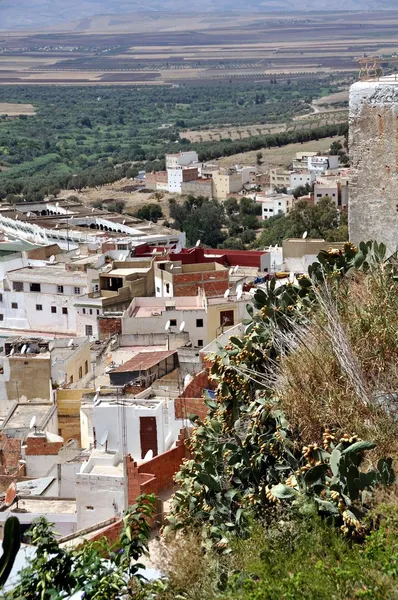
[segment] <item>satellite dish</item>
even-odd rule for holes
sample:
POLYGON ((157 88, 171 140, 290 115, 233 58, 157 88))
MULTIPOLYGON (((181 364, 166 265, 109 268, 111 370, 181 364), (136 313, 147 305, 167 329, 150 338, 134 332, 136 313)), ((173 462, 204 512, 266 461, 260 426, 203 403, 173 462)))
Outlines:
POLYGON ((148 450, 143 459, 144 462, 147 461, 151 460, 153 457, 153 450, 151 449, 149 450, 148 450))
POLYGON ((230 294, 230 289, 227 289, 224 294, 224 298, 227 299, 230 294))
POLYGON ((308 233, 306 230, 303 234, 302 239, 306 239, 308 235, 308 233))
POLYGON ((80 256, 81 254, 81 253, 80 249, 78 249, 75 254, 76 256, 80 256))
POLYGON ((182 332, 184 331, 185 327, 185 321, 182 321, 181 325, 180 323, 179 331, 182 332))
POLYGON ((68 343, 68 347, 71 347, 73 344, 73 338, 71 338, 68 343))
POLYGON ((27 349, 27 345, 25 344, 24 344, 21 350, 21 354, 25 354, 25 353, 27 349))
POLYGON ((242 291, 243 291, 243 287, 242 284, 238 284, 236 288, 236 293, 238 293, 242 291))
POLYGON ((58 222, 55 226, 55 228, 56 230, 59 226, 58 222))
POLYGON ((170 267, 170 271, 174 269, 174 264, 171 264, 170 267))
POLYGON ((101 446, 105 446, 105 445, 108 440, 108 430, 106 430, 102 436, 99 442, 101 446))
POLYGON ((117 342, 116 338, 115 340, 114 338, 111 342, 111 344, 112 346, 116 344, 117 342))
POLYGON ((13 347, 10 352, 10 355, 8 356, 13 356, 15 350, 14 347, 13 347))
POLYGON ((96 388, 96 392, 99 393, 101 390, 101 386, 99 386, 96 388))
POLYGON ((94 206, 91 210, 93 213, 95 210, 94 206))
POLYGON ((51 262, 49 263, 54 263, 55 259, 55 256, 53 255, 51 255, 49 261, 51 262))
POLYGON ((96 401, 97 402, 99 394, 97 392, 94 396, 93 400, 95 405, 96 401))
POLYGON ((239 299, 241 298, 243 293, 243 289, 237 289, 237 294, 236 296, 237 300, 241 300, 239 299))
POLYGON ((125 218, 122 222, 123 226, 124 225, 126 221, 125 218))
POLYGON ((232 276, 233 272, 234 274, 234 269, 232 266, 229 270, 229 276, 232 276))
POLYGON ((36 426, 36 416, 33 416, 30 422, 29 428, 32 429, 36 426))
POLYGON ((294 281, 294 273, 292 272, 290 272, 289 276, 289 280, 292 284, 294 281))
POLYGON ((15 220, 18 220, 19 219, 19 215, 16 215, 15 218, 15 220))
POLYGON ((31 212, 29 210, 27 213, 27 217, 30 217, 31 216, 31 212))
POLYGON ((170 327, 171 324, 169 319, 166 323, 165 327, 165 331, 167 331, 171 328, 170 327))
POLYGON ((124 256, 123 254, 120 254, 119 259, 121 262, 123 260, 124 256))
POLYGON ((57 207, 59 207, 59 202, 57 201, 55 205, 57 207))
POLYGON ((198 239, 195 245, 197 247, 199 247, 201 242, 201 241, 202 240, 198 239))
POLYGON ((236 265, 234 268, 234 273, 236 273, 238 271, 239 267, 239 265, 236 265))
POLYGON ((16 483, 12 482, 7 489, 5 496, 5 504, 8 508, 13 503, 15 499, 17 494, 17 490, 16 483))

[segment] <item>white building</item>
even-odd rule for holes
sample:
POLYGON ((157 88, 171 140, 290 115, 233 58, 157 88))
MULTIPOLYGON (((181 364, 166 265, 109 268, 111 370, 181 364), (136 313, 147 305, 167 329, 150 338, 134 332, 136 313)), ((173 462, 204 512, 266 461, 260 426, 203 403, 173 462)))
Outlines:
POLYGON ((337 169, 339 165, 339 157, 334 155, 325 155, 321 156, 318 155, 314 156, 308 156, 308 170, 317 174, 322 174, 329 170, 337 169))
POLYGON ((77 334, 77 316, 74 299, 92 290, 88 290, 87 273, 79 271, 70 271, 58 266, 47 266, 45 267, 27 267, 7 273, 4 283, 4 290, 0 304, 0 328, 27 330, 41 332, 64 333, 77 334))
POLYGON ((279 194, 274 193, 270 194, 256 194, 255 200, 261 204, 262 212, 262 219, 265 220, 269 219, 271 217, 281 214, 287 215, 291 210, 293 206, 293 196, 286 194, 279 194))
POLYGON ((307 170, 301 171, 294 171, 290 173, 290 189, 294 190, 296 188, 300 186, 311 185, 315 181, 316 175, 313 171, 311 172, 307 170))
POLYGON ((188 151, 172 154, 166 154, 166 169, 173 169, 178 167, 187 166, 193 163, 198 163, 198 156, 197 152, 193 151, 188 151))

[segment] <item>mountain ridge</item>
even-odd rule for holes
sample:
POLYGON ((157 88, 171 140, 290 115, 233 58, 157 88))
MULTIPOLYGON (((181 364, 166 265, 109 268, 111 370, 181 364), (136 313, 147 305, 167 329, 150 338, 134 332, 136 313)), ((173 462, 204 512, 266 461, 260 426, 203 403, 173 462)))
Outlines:
POLYGON ((61 0, 21 0, 17 3, 13 0, 0 0, 0 31, 13 31, 68 26, 69 31, 75 27, 71 24, 98 16, 121 16, 132 13, 143 14, 188 14, 186 15, 217 13, 245 13, 264 14, 271 13, 285 15, 293 13, 342 11, 392 10, 397 6, 393 0, 308 0, 304 3, 299 0, 287 0, 283 5, 277 0, 246 0, 244 8, 239 0, 204 0, 199 3, 192 3, 188 5, 181 0, 166 0, 166 2, 158 0, 113 0, 112 4, 104 0, 69 0, 65 2, 61 0))

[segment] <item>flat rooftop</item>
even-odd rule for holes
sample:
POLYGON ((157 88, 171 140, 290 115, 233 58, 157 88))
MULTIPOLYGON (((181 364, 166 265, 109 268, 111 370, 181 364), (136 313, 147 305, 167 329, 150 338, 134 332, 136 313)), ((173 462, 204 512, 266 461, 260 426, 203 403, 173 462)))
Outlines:
POLYGON ((36 283, 42 283, 75 285, 80 286, 87 285, 87 275, 79 271, 66 271, 66 270, 56 266, 48 266, 44 267, 26 267, 8 272, 8 276, 11 281, 29 282, 36 283))
POLYGON ((76 514, 76 501, 63 499, 51 498, 46 499, 42 497, 35 497, 29 498, 23 497, 18 502, 18 511, 13 506, 10 511, 15 514, 19 512, 23 512, 41 514, 76 514))
POLYGON ((21 403, 17 404, 10 417, 3 423, 3 427, 5 430, 10 429, 22 429, 26 428, 29 429, 32 418, 36 416, 36 423, 39 428, 45 419, 49 411, 53 406, 52 402, 44 403, 42 401, 39 403, 32 402, 26 403, 21 403))

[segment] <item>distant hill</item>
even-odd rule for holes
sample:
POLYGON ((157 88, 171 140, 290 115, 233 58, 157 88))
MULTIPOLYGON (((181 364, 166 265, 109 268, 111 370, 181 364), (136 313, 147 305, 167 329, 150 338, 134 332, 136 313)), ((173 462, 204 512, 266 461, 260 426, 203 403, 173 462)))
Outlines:
POLYGON ((277 12, 284 13, 297 11, 368 10, 395 9, 397 5, 394 0, 303 0, 286 0, 283 4, 278 0, 247 0, 243 3, 239 0, 198 0, 188 3, 182 0, 4 0, 0 0, 0 30, 45 29, 53 27, 65 26, 69 29, 85 30, 88 19, 96 15, 118 15, 137 13, 197 13, 221 12, 225 15, 232 12, 249 13, 277 12), (79 27, 79 20, 84 22, 79 27))

